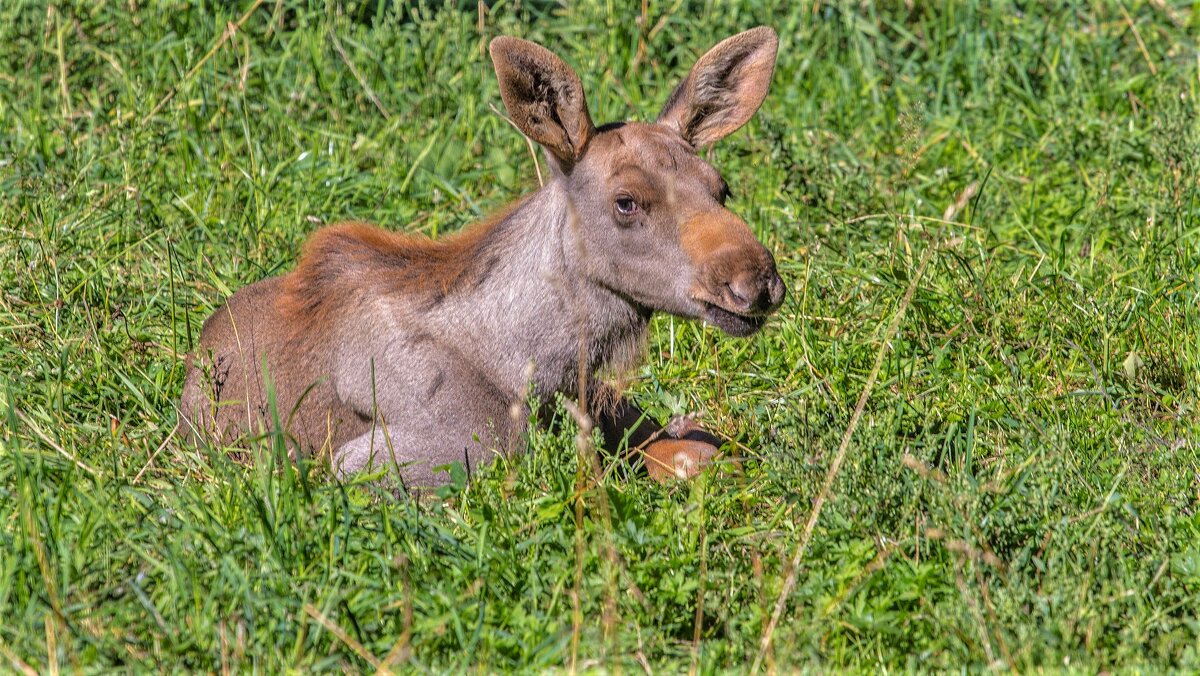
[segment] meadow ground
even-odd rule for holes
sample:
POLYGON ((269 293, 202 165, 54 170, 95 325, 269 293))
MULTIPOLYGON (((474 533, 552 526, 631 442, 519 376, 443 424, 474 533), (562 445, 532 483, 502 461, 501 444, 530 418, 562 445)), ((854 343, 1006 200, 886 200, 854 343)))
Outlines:
POLYGON ((776 602, 783 612, 760 665, 779 669, 1200 668, 1200 278, 1199 10, 1177 0, 1045 3, 670 2, 602 3, 497 2, 494 7, 379 2, 8 2, 0 7, 0 670, 467 669, 743 670, 754 661, 776 602), (523 139, 491 108, 502 106, 484 47, 493 35, 513 34, 548 44, 581 72, 595 119, 652 118, 687 65, 718 39, 756 24, 774 25, 783 40, 772 90, 758 118, 711 152, 735 193, 730 203, 775 253, 791 294, 762 335, 737 341, 693 322, 660 318, 630 393, 657 416, 698 409, 708 426, 743 443, 744 470, 662 487, 617 469, 579 487, 573 430, 531 432, 530 448, 421 503, 327 479, 321 467, 275 463, 267 442, 255 467, 169 440, 186 355, 204 318, 238 287, 291 268, 305 236, 324 223, 353 218, 435 236, 455 230, 537 185, 523 139), (810 539, 804 533, 831 467, 838 470, 810 539), (833 467, 864 389, 864 406, 839 467, 833 467))

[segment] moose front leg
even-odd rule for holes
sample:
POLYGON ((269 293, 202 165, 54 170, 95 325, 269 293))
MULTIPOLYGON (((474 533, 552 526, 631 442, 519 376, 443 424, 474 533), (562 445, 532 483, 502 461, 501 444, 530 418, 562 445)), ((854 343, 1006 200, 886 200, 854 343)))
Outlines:
POLYGON ((650 476, 661 483, 673 478, 689 479, 695 476, 714 460, 724 442, 719 438, 700 428, 692 418, 681 416, 673 419, 664 428, 662 436, 648 444, 643 450, 644 463, 650 476))
POLYGON ((673 478, 690 479, 711 463, 725 441, 705 431, 691 418, 683 416, 674 418, 664 427, 627 399, 616 395, 609 387, 600 385, 593 395, 593 417, 603 436, 605 449, 610 456, 617 456, 626 448, 626 454, 641 453, 647 473, 656 481, 664 482, 673 478))

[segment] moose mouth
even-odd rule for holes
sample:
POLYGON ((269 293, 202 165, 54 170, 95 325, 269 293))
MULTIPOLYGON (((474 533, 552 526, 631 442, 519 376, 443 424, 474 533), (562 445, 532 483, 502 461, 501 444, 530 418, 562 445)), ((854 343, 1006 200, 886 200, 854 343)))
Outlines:
POLYGON ((735 337, 747 337, 759 331, 765 324, 767 320, 767 315, 747 315, 734 312, 708 302, 704 302, 703 318, 706 322, 715 326, 724 332, 735 337))

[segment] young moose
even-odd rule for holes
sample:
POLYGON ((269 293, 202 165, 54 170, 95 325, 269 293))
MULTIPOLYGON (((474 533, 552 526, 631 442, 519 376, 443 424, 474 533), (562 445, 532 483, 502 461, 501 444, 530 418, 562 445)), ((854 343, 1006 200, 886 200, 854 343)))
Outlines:
POLYGON ((762 26, 726 39, 704 55, 670 97, 657 122, 593 125, 578 75, 541 45, 499 36, 489 45, 503 100, 517 128, 545 149, 551 176, 546 185, 501 215, 437 242, 352 223, 330 226, 312 235, 296 271, 243 288, 204 323, 199 348, 189 363, 180 409, 180 427, 195 437, 233 443, 273 425, 269 389, 288 440, 304 454, 330 450, 338 474, 397 465, 407 486, 432 486, 447 479, 433 468, 457 461, 476 468, 496 450, 517 446, 527 423, 524 401, 531 390, 544 401, 587 388, 588 406, 608 445, 643 445, 646 466, 654 477, 691 476, 716 453, 717 440, 686 423, 660 429, 600 381, 600 373, 630 370, 644 351, 648 323, 655 310, 706 321, 737 337, 758 331, 785 296, 773 257, 741 220, 723 206, 729 191, 719 173, 696 153, 738 129, 755 113, 767 93, 778 45, 774 30, 762 26))

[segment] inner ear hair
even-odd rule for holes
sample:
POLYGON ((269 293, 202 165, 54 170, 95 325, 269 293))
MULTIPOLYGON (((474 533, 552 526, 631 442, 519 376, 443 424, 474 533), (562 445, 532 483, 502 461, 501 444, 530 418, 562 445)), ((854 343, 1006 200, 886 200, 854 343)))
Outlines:
POLYGON ((501 36, 492 40, 489 49, 499 83, 501 96, 513 122, 527 137, 541 145, 567 170, 580 158, 594 131, 580 78, 562 59, 540 45, 516 38, 501 36))

